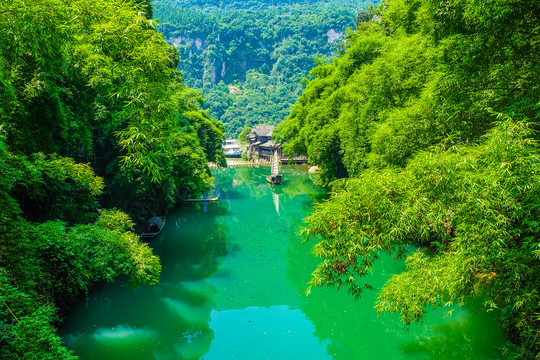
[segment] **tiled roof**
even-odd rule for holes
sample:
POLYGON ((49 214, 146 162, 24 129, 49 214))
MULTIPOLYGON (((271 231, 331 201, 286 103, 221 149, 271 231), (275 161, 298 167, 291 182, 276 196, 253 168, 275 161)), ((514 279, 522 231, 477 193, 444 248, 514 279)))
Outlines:
POLYGON ((276 145, 275 141, 271 140, 269 141, 268 141, 260 145, 260 147, 275 147, 276 145))
POLYGON ((253 134, 257 134, 255 135, 262 136, 271 137, 274 129, 274 126, 272 125, 259 125, 255 127, 251 130, 252 135, 253 134))

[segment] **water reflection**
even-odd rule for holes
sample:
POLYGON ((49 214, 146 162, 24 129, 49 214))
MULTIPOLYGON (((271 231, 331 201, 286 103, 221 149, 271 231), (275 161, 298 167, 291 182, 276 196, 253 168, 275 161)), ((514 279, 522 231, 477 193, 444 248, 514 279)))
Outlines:
POLYGON ((275 210, 276 208, 276 213, 279 214, 279 194, 273 190, 272 193, 272 199, 274 204, 275 210))
POLYGON ((202 359, 206 360, 237 359, 333 359, 326 354, 327 342, 320 342, 313 335, 315 328, 312 322, 306 318, 305 314, 299 309, 292 308, 287 305, 277 305, 269 307, 250 307, 246 308, 220 311, 212 311, 210 325, 216 336, 208 352, 202 359), (253 346, 246 346, 246 344, 252 344, 256 346, 256 352, 253 346))
POLYGON ((199 359, 209 348, 214 335, 209 326, 211 310, 216 306, 214 298, 217 290, 205 280, 218 270, 220 261, 226 254, 227 225, 221 220, 227 212, 226 204, 209 203, 205 213, 202 204, 189 205, 178 209, 169 214, 164 232, 151 243, 162 262, 162 275, 160 284, 154 287, 144 287, 134 290, 127 289, 120 280, 117 284, 103 286, 93 292, 87 303, 80 303, 62 330, 64 339, 68 347, 74 350, 81 359, 199 359))
MULTIPOLYGON (((221 194, 219 203, 208 203, 206 208, 199 203, 181 207, 170 213, 162 235, 151 242, 163 265, 161 284, 153 288, 146 287, 131 291, 117 284, 104 286, 92 293, 87 305, 80 304, 67 323, 63 333, 66 343, 83 359, 159 359, 230 359, 330 359, 339 360, 362 359, 420 359, 436 360, 460 358, 490 360, 497 359, 498 352, 493 348, 503 340, 496 325, 496 316, 479 311, 480 304, 470 303, 464 309, 457 309, 451 317, 443 318, 444 310, 430 312, 422 324, 413 325, 406 331, 395 314, 377 315, 373 307, 376 300, 376 292, 366 292, 358 302, 344 291, 337 292, 333 289, 316 288, 309 297, 304 294, 312 272, 318 261, 309 251, 313 243, 302 243, 297 234, 314 201, 319 201, 327 195, 315 187, 303 169, 284 167, 286 184, 272 188, 266 181, 267 169, 243 168, 221 170, 216 173, 216 192, 221 194), (471 317, 477 310, 481 316, 471 317), (274 195, 280 202, 277 208, 274 195)), ((404 263, 395 263, 391 257, 382 257, 369 283, 380 288, 393 273, 403 270, 404 263)))
POLYGON ((475 299, 466 303, 463 309, 457 309, 448 322, 432 324, 429 335, 420 337, 415 341, 402 345, 404 353, 410 356, 422 354, 432 360, 460 359, 464 360, 497 359, 500 352, 499 345, 504 341, 497 318, 482 310, 481 299, 475 299))

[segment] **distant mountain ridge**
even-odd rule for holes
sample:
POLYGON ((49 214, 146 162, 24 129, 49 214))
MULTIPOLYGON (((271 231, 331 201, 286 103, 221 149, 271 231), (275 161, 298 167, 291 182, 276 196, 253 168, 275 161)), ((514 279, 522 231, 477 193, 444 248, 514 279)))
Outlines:
POLYGON ((229 136, 236 136, 244 127, 263 123, 275 125, 285 118, 303 88, 301 81, 315 64, 316 57, 328 60, 340 49, 339 44, 346 28, 355 26, 356 14, 374 1, 357 2, 349 1, 318 1, 314 0, 284 1, 257 0, 249 1, 212 1, 162 0, 154 2, 155 14, 160 30, 168 42, 177 48, 179 55, 179 69, 185 74, 184 81, 191 86, 203 91, 207 109, 211 110, 212 115, 222 121, 229 136), (240 90, 231 93, 230 84, 240 90))
POLYGON ((168 0, 164 0, 179 7, 187 7, 191 8, 195 7, 204 8, 214 7, 222 9, 252 9, 252 10, 263 7, 287 6, 292 5, 310 5, 325 4, 337 6, 357 7, 360 2, 352 0, 244 0, 168 0))

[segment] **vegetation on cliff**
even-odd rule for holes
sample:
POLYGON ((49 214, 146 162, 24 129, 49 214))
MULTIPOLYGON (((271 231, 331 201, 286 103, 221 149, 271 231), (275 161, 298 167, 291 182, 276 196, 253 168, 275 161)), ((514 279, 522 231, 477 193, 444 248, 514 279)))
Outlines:
POLYGON ((66 359, 74 357, 61 346, 53 326, 57 317, 57 311, 88 291, 95 281, 113 279, 120 274, 128 275, 131 285, 154 284, 159 278, 160 264, 147 245, 140 242, 128 213, 137 220, 169 208, 179 198, 198 195, 210 188, 212 181, 206 161, 220 162, 223 126, 201 109, 202 95, 185 86, 177 69, 178 55, 154 29, 150 1, 136 1, 140 5, 118 0, 76 1, 39 0, 0 1, 0 340, 0 359, 66 359))
POLYGON ((539 199, 538 175, 540 170, 538 142, 540 46, 540 3, 536 1, 469 1, 389 0, 366 17, 358 29, 347 37, 346 50, 341 57, 319 65, 311 71, 312 78, 287 119, 275 129, 279 139, 289 141, 284 150, 290 154, 304 154, 322 169, 321 180, 336 191, 330 200, 319 205, 308 219, 307 236, 319 239, 313 251, 324 260, 313 274, 312 285, 330 285, 347 288, 356 296, 370 286, 362 279, 370 270, 382 251, 407 260, 406 270, 392 278, 380 292, 377 310, 401 313, 404 323, 418 321, 427 309, 453 303, 459 304, 481 293, 488 309, 499 309, 505 330, 512 341, 507 354, 531 358, 540 356, 540 288, 539 199))
POLYGON ((179 69, 184 72, 187 84, 203 91, 205 99, 205 105, 224 125, 228 135, 236 137, 244 127, 251 127, 258 124, 276 124, 285 119, 303 88, 302 80, 314 65, 316 57, 331 58, 339 49, 340 39, 347 27, 354 27, 357 12, 374 1, 272 1, 260 0, 247 2, 241 1, 230 1, 208 2, 173 0, 155 1, 155 15, 160 24, 159 29, 168 41, 176 46, 180 55, 179 69))

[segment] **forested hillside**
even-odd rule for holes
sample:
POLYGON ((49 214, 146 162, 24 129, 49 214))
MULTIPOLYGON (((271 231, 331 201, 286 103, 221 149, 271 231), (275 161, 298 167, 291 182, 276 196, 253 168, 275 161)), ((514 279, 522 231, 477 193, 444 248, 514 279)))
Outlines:
POLYGON ((161 0, 155 2, 155 15, 160 24, 160 28, 168 42, 176 46, 180 55, 179 69, 186 74, 184 78, 187 84, 203 91, 205 100, 205 107, 224 124, 228 136, 238 135, 244 127, 262 123, 275 125, 286 117, 303 88, 302 80, 314 65, 316 56, 327 59, 340 49, 338 44, 347 27, 355 27, 356 13, 374 1, 291 1, 197 1, 161 0))
POLYGON ((311 71, 312 78, 287 119, 275 129, 279 139, 289 141, 284 150, 290 154, 305 154, 322 169, 321 179, 336 191, 329 201, 320 204, 308 219, 307 236, 321 239, 312 251, 324 259, 314 273, 312 285, 344 286, 356 297, 371 286, 363 281, 382 252, 407 259, 407 268, 403 273, 393 276, 379 294, 378 311, 400 312, 405 324, 417 321, 431 308, 457 303, 478 295, 482 296, 487 309, 499 309, 504 329, 512 342, 505 353, 509 358, 540 359, 540 222, 539 150, 540 80, 540 1, 465 1, 389 0, 347 38, 345 53, 339 58, 319 65, 311 71))
POLYGON ((87 292, 95 281, 112 280, 119 274, 129 275, 131 285, 157 283, 160 271, 160 261, 133 231, 134 224, 127 212, 137 220, 166 210, 182 197, 197 196, 210 188, 212 181, 206 161, 221 161, 222 125, 201 109, 202 95, 183 85, 177 69, 178 56, 154 28, 149 3, 137 0, 138 5, 118 0, 73 1, 39 0, 0 1, 0 359, 67 359, 73 358, 61 345, 53 326, 57 319, 57 311, 87 292))

